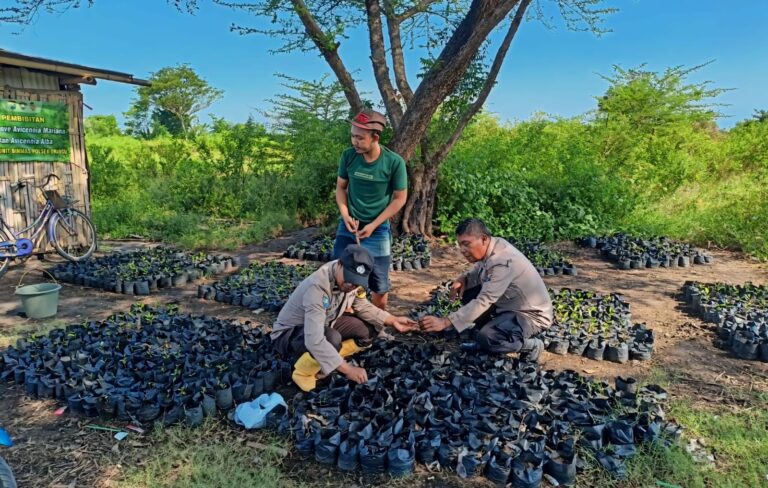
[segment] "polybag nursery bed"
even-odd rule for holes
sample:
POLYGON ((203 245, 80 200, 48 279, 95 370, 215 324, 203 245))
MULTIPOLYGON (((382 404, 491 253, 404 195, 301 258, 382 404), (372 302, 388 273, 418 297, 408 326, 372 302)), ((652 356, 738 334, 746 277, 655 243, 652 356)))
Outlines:
POLYGON ((544 243, 537 241, 531 241, 517 240, 513 238, 507 238, 506 240, 511 243, 529 259, 541 276, 564 275, 574 276, 578 274, 577 268, 561 253, 552 249, 544 243))
POLYGON ((584 247, 598 249, 602 258, 612 262, 620 269, 667 268, 687 267, 694 264, 699 265, 711 264, 713 260, 712 256, 690 244, 674 241, 666 237, 640 238, 626 234, 618 233, 610 236, 590 236, 577 240, 578 244, 584 247))
MULTIPOLYGON (((549 290, 555 314, 554 324, 539 335, 548 351, 557 354, 569 354, 586 357, 595 360, 606 360, 619 363, 624 363, 630 360, 649 360, 652 355, 655 337, 653 331, 644 324, 632 322, 629 303, 619 294, 604 295, 585 290, 563 288, 559 291, 549 290)), ((446 281, 433 290, 430 300, 410 312, 411 319, 417 320, 426 315, 445 317, 462 306, 460 300, 449 300, 451 281, 446 281)), ((459 337, 452 327, 436 336, 448 339, 459 337)), ((461 333, 462 340, 471 339, 472 329, 461 333)))
POLYGON ((37 398, 54 398, 67 405, 73 414, 149 424, 157 419, 167 425, 179 422, 192 426, 199 425, 205 416, 213 416, 219 411, 228 411, 237 403, 250 400, 290 380, 291 366, 276 355, 268 337, 260 328, 251 328, 248 323, 180 313, 175 306, 155 307, 134 304, 128 313, 117 313, 103 321, 86 321, 53 330, 46 334, 18 340, 17 344, 4 350, 0 356, 0 380, 23 386, 29 396, 37 398))
POLYGON ((209 285, 199 285, 197 297, 252 309, 263 309, 270 312, 276 313, 280 311, 294 290, 303 280, 314 272, 317 268, 311 265, 288 265, 275 260, 267 263, 255 262, 233 275, 209 285))
POLYGON ((417 462, 434 469, 450 470, 465 478, 484 476, 502 486, 509 483, 516 487, 537 487, 546 476, 564 486, 573 484, 579 471, 587 466, 585 457, 591 457, 618 477, 626 476, 625 461, 636 453, 639 444, 671 441, 679 435, 680 427, 665 420, 663 408, 668 393, 654 385, 639 387, 633 378, 617 378, 614 385, 582 376, 573 371, 545 371, 536 365, 484 354, 445 351, 433 344, 418 345, 381 341, 354 359, 367 370, 369 382, 358 386, 336 375, 324 388, 295 397, 292 416, 280 420, 278 430, 291 435, 299 454, 344 471, 359 470, 369 476, 385 473, 398 477, 412 472, 417 462))
MULTIPOLYGON (((431 264, 431 254, 428 242, 421 234, 403 234, 394 238, 391 247, 392 264, 391 269, 397 271, 411 271, 426 268, 431 264)), ((283 255, 287 258, 326 262, 332 259, 334 240, 332 236, 322 236, 310 241, 301 241, 288 247, 283 255)))
POLYGON ((768 362, 768 287, 754 284, 749 282, 742 285, 734 285, 723 283, 704 283, 687 281, 682 288, 683 296, 691 311, 705 321, 716 325, 716 334, 715 345, 730 352, 736 357, 742 359, 768 362))
POLYGON ((180 287, 205 275, 212 275, 232 270, 239 265, 239 259, 227 256, 202 253, 190 253, 171 248, 157 247, 151 249, 112 253, 101 257, 88 259, 83 261, 62 263, 51 268, 49 272, 57 280, 84 286, 130 295, 148 295, 162 288, 180 287))

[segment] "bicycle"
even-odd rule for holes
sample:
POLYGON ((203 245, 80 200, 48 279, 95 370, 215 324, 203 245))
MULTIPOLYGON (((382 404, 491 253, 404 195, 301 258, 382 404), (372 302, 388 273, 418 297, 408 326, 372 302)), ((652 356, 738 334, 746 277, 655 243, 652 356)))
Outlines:
MULTIPOLYGON (((31 185, 41 190, 45 199, 45 204, 40 213, 33 223, 16 233, 0 214, 0 276, 5 273, 11 260, 16 259, 23 260, 31 256, 40 243, 43 235, 47 235, 48 239, 59 255, 73 262, 81 261, 90 257, 96 248, 96 233, 94 225, 84 213, 72 207, 77 201, 62 196, 55 190, 45 190, 51 179, 60 179, 56 174, 49 174, 42 185, 31 185)), ((29 184, 21 181, 15 185, 16 192, 29 184)))

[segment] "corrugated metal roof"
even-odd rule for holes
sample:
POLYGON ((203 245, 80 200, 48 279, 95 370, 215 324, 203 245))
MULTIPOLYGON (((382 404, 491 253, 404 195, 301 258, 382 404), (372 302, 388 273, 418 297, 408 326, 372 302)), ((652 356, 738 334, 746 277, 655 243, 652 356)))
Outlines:
POLYGON ((30 56, 0 49, 0 64, 11 66, 29 68, 61 74, 84 77, 90 77, 125 83, 148 86, 149 82, 142 79, 136 78, 131 74, 79 65, 65 62, 30 56))

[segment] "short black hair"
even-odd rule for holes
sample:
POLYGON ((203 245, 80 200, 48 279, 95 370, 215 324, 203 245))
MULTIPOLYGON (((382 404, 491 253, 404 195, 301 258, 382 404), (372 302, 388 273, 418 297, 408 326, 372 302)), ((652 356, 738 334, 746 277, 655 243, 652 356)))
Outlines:
POLYGON ((486 237, 491 237, 491 233, 486 224, 480 218, 468 218, 459 223, 456 228, 456 236, 465 235, 473 235, 477 237, 488 236, 486 237))

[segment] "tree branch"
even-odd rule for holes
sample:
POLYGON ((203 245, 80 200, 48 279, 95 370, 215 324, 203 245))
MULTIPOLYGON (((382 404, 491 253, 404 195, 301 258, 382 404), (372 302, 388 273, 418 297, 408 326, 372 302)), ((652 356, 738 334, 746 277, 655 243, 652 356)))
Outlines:
POLYGON ((497 77, 512 41, 516 34, 531 0, 522 0, 518 8, 507 32, 495 56, 490 70, 481 90, 476 99, 461 116, 452 134, 448 139, 433 155, 434 159, 441 161, 446 157, 453 147, 472 118, 477 114, 484 104, 496 81, 497 77))
POLYGON ((395 13, 390 1, 384 0, 384 7, 390 43, 391 54, 393 65, 393 69, 397 86, 402 96, 406 106, 409 104, 413 96, 413 92, 407 79, 401 37, 401 22, 399 18, 395 13))
POLYGON ((390 148, 399 154, 405 159, 409 160, 418 142, 412 134, 424 134, 431 119, 440 105, 455 89, 484 41, 489 35, 521 0, 473 0, 467 14, 456 29, 438 57, 432 68, 428 71, 414 94, 412 101, 402 119, 398 130, 390 143, 390 148))
POLYGON ((312 40, 322 55, 333 71, 342 87, 345 95, 353 112, 358 112, 364 109, 364 105, 358 91, 354 80, 344 64, 338 53, 339 44, 328 38, 314 18, 303 0, 291 0, 291 3, 296 13, 305 27, 307 34, 312 40))
POLYGON ((381 19, 381 9, 378 0, 365 0, 368 23, 370 44, 371 52, 371 58, 375 78, 385 106, 391 120, 393 128, 397 130, 403 111, 389 77, 389 69, 387 63, 381 19))
POLYGON ((398 16, 398 22, 401 23, 406 20, 418 14, 426 11, 430 5, 438 2, 440 0, 421 0, 415 5, 398 16))

